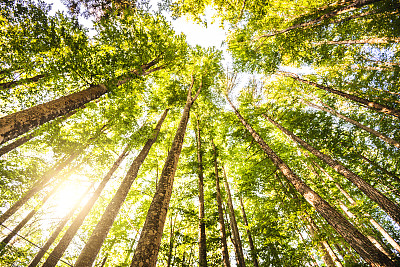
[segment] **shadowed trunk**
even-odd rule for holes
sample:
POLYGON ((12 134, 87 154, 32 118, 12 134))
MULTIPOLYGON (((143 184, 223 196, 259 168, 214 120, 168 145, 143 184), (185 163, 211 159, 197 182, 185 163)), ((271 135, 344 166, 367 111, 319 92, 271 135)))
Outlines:
POLYGON ((82 209, 74 220, 57 245, 53 250, 43 265, 47 267, 52 266, 56 266, 58 262, 62 256, 82 224, 84 220, 101 194, 107 183, 111 178, 113 174, 117 169, 123 160, 128 154, 127 145, 125 148, 103 179, 89 200, 82 209))
POLYGON ((72 217, 73 215, 79 207, 84 198, 86 197, 90 190, 93 184, 91 184, 78 200, 75 203, 69 212, 60 222, 57 227, 49 238, 46 242, 40 249, 36 256, 32 259, 28 266, 29 267, 34 267, 38 265, 45 254, 50 247, 57 238, 67 223, 72 217))
POLYGON ((238 266, 241 267, 246 267, 245 263, 242 245, 238 228, 232 199, 229 186, 226 175, 225 171, 224 166, 222 166, 224 177, 224 182, 225 188, 228 198, 227 202, 228 206, 229 212, 230 221, 232 226, 232 231, 234 242, 235 252, 238 262, 238 266))
MULTIPOLYGON (((92 85, 87 89, 64 96, 58 99, 41 104, 0 118, 0 144, 4 143, 25 133, 32 129, 37 127, 58 117, 64 115, 73 110, 83 107, 87 103, 99 98, 109 92, 105 85, 100 84, 98 85, 92 85)), ((130 73, 140 76, 144 76, 152 72, 161 68, 162 67, 155 68, 143 73, 158 62, 154 60, 153 61, 142 66, 142 72, 135 70, 130 73)), ((121 77, 117 83, 117 87, 127 82, 133 78, 125 78, 121 77)))
POLYGON ((332 108, 325 104, 321 102, 321 103, 324 107, 306 101, 303 102, 312 107, 322 110, 340 118, 366 131, 379 138, 387 143, 396 147, 396 148, 400 148, 400 142, 390 138, 383 134, 373 129, 363 125, 360 123, 348 117, 343 115, 336 111, 332 108))
POLYGON ((309 151, 317 157, 323 161, 331 167, 337 172, 347 178, 351 182, 355 185, 366 195, 372 200, 378 204, 392 219, 400 225, 400 207, 391 201, 379 191, 370 185, 366 182, 360 177, 329 156, 324 154, 307 143, 289 131, 264 114, 263 115, 267 120, 278 128, 293 140, 309 151))
MULTIPOLYGON (((5 154, 24 144, 34 138, 36 133, 31 133, 29 134, 24 136, 16 140, 15 141, 0 148, 0 156, 5 154)), ((70 117, 76 113, 76 110, 69 112, 68 114, 61 118, 61 120, 64 120, 70 117)))
POLYGON ((357 0, 346 6, 339 7, 328 13, 322 15, 310 21, 294 25, 282 30, 278 31, 274 33, 266 34, 262 35, 256 39, 269 37, 277 35, 291 31, 295 29, 304 28, 314 27, 315 26, 326 20, 343 13, 351 11, 357 8, 363 7, 363 6, 382 1, 380 0, 357 0))
POLYGON ((223 263, 224 267, 230 267, 229 251, 228 250, 226 236, 225 222, 224 217, 222 203, 220 188, 218 170, 217 155, 216 148, 214 144, 213 140, 211 140, 213 148, 214 158, 215 175, 216 183, 216 196, 218 211, 218 215, 219 223, 221 238, 221 246, 223 259, 223 263))
POLYGON ((245 210, 243 202, 241 195, 239 198, 240 202, 243 219, 245 225, 249 243, 250 251, 250 253, 252 257, 254 267, 258 267, 259 266, 257 257, 257 253, 255 248, 253 240, 249 226, 245 210))
POLYGON ((168 109, 166 109, 159 120, 152 134, 145 144, 140 152, 132 163, 125 177, 117 191, 101 217, 90 237, 78 258, 74 266, 76 267, 81 266, 91 266, 93 263, 108 233, 111 228, 118 213, 128 194, 131 187, 137 176, 139 169, 146 158, 152 146, 156 141, 162 125, 168 113, 168 109))
POLYGON ((286 72, 283 73, 283 75, 294 79, 303 83, 311 85, 326 91, 343 97, 347 99, 351 100, 360 104, 364 107, 368 108, 372 110, 391 115, 397 118, 400 116, 400 110, 394 109, 378 103, 350 94, 334 89, 330 87, 326 86, 307 80, 301 78, 297 75, 292 73, 286 72))
POLYGON ((18 85, 33 83, 38 81, 46 76, 47 75, 40 74, 42 75, 37 75, 33 77, 20 79, 21 80, 7 82, 3 83, 0 83, 0 90, 10 89, 18 85))
POLYGON ((0 242, 0 256, 4 254, 4 249, 7 245, 18 233, 33 217, 36 213, 47 201, 58 189, 62 184, 65 181, 63 180, 60 182, 48 193, 46 195, 42 200, 22 221, 0 242))
POLYGON ((201 137, 200 132, 199 121, 196 117, 197 149, 198 171, 198 179, 199 201, 199 257, 199 267, 207 267, 206 244, 206 240, 205 223, 204 219, 205 215, 204 208, 204 190, 203 165, 201 145, 201 137))
POLYGON ((296 175, 292 171, 282 160, 265 142, 260 136, 244 119, 233 105, 229 98, 227 97, 228 102, 230 103, 235 113, 241 122, 272 161, 280 170, 295 188, 307 201, 310 205, 314 207, 319 214, 349 243, 368 263, 380 266, 394 266, 394 263, 385 255, 380 251, 361 233, 340 213, 331 206, 307 185, 296 175))
MULTIPOLYGON (((370 223, 377 229, 393 248, 395 248, 400 254, 400 246, 387 232, 379 223, 374 220, 370 214, 366 213, 365 212, 365 217, 369 218, 370 223)), ((352 206, 356 204, 355 200, 351 197, 347 191, 345 190, 337 183, 334 180, 321 166, 314 161, 312 163, 320 170, 324 173, 324 174, 330 181, 335 183, 335 185, 339 190, 345 197, 352 206)), ((347 207, 345 205, 341 206, 342 210, 346 213, 347 212, 343 209, 345 206, 347 211, 347 207)), ((349 213, 347 215, 350 217, 349 213)))
POLYGON ((190 114, 190 109, 200 92, 202 85, 201 83, 196 95, 192 99, 192 90, 194 83, 193 76, 191 84, 188 92, 187 99, 179 125, 159 179, 158 186, 149 209, 147 215, 136 250, 133 257, 131 264, 132 267, 136 266, 151 267, 156 266, 157 258, 161 241, 164 225, 166 218, 173 187, 174 178, 182 147, 188 121, 190 114))

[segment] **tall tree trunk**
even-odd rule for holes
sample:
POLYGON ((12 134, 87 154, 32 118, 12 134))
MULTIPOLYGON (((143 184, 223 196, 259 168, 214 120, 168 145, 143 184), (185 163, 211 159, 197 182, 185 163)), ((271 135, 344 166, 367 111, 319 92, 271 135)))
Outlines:
POLYGON ((28 78, 24 78, 19 80, 2 83, 0 83, 0 90, 10 89, 18 85, 25 84, 33 83, 38 81, 46 76, 46 75, 41 74, 28 78))
POLYGON ((172 144, 159 179, 158 187, 154 196, 147 215, 136 250, 132 259, 131 266, 141 266, 145 267, 150 266, 156 266, 157 258, 161 241, 163 229, 168 209, 173 187, 174 177, 182 147, 187 125, 190 115, 190 109, 200 92, 202 85, 201 83, 200 86, 194 98, 192 98, 192 90, 194 83, 194 79, 192 76, 192 82, 188 92, 187 100, 183 112, 181 119, 172 144))
POLYGON ((337 172, 345 177, 351 182, 359 188, 365 194, 372 200, 378 204, 384 211, 386 211, 391 218, 400 225, 400 207, 391 201, 379 191, 370 185, 357 175, 343 166, 342 164, 316 149, 286 129, 264 114, 263 115, 265 118, 292 139, 331 167, 337 172))
POLYGON ((372 38, 366 39, 352 40, 332 41, 326 41, 316 42, 312 44, 315 45, 321 45, 328 44, 326 45, 346 44, 383 44, 394 43, 398 43, 400 42, 400 38, 392 38, 384 37, 382 38, 372 38))
POLYGON ((257 253, 255 248, 253 240, 249 226, 248 222, 247 217, 244 206, 243 201, 241 196, 239 196, 239 200, 240 202, 243 220, 246 227, 246 230, 248 238, 250 250, 250 253, 252 257, 254 267, 258 267, 259 266, 257 257, 257 253))
POLYGON ((284 71, 283 75, 294 79, 295 80, 314 86, 318 88, 326 91, 343 97, 356 102, 369 109, 394 116, 397 118, 400 116, 400 111, 396 109, 392 108, 386 106, 357 96, 340 91, 327 86, 322 85, 311 81, 300 78, 299 76, 293 73, 285 72, 284 71))
POLYGON ((172 260, 172 256, 174 244, 174 229, 176 217, 175 216, 175 220, 173 220, 173 216, 171 214, 170 221, 170 234, 169 238, 170 238, 168 255, 167 262, 167 267, 171 267, 172 260))
POLYGON ((84 145, 75 150, 72 154, 65 158, 61 159, 59 163, 55 164, 51 169, 44 173, 40 179, 34 183, 31 189, 28 190, 22 198, 21 198, 15 203, 5 212, 0 216, 0 225, 5 221, 11 216, 21 207, 33 196, 47 186, 50 180, 57 175, 67 166, 79 156, 90 144, 94 140, 101 134, 107 125, 104 125, 90 138, 88 140, 84 145))
POLYGON ((261 146, 263 150, 273 162, 281 171, 295 188, 317 211, 367 262, 371 264, 375 264, 379 266, 394 266, 394 263, 385 255, 380 251, 361 233, 340 213, 337 211, 307 185, 296 175, 292 171, 280 157, 271 149, 254 129, 247 123, 234 106, 228 97, 227 98, 234 110, 234 111, 241 122, 253 137, 257 143, 261 146))
POLYGON ((199 258, 199 267, 207 267, 206 244, 205 220, 204 201, 204 188, 203 165, 201 145, 201 139, 199 121, 196 117, 196 122, 197 144, 197 149, 198 171, 198 180, 199 202, 199 258))
MULTIPOLYGON (((66 115, 70 111, 83 107, 87 103, 100 97, 108 92, 108 90, 105 85, 100 84, 98 85, 92 85, 87 89, 64 96, 58 99, 29 108, 0 118, 0 144, 4 143, 25 133, 34 128, 39 126, 60 116, 66 115)), ((155 68, 146 72, 131 71, 140 77, 160 68, 155 68)), ((142 66, 142 70, 145 71, 158 62, 153 61, 142 66)), ((132 78, 122 78, 117 83, 117 87, 127 82, 132 78)))
POLYGON ((145 144, 140 152, 131 165, 126 175, 119 188, 100 219, 86 244, 78 258, 74 266, 77 267, 79 266, 84 267, 92 265, 108 233, 111 228, 118 213, 125 200, 142 164, 146 158, 152 146, 156 141, 160 130, 169 110, 170 109, 166 109, 159 120, 152 134, 145 144))
POLYGON ((231 267, 230 262, 226 236, 225 222, 224 217, 222 205, 222 201, 220 189, 218 170, 217 155, 216 148, 214 144, 213 140, 211 140, 213 148, 214 158, 215 175, 216 183, 216 196, 218 211, 219 224, 221 237, 221 246, 223 259, 223 263, 224 267, 231 267))
POLYGON ((336 16, 343 13, 354 10, 354 9, 358 8, 374 3, 381 1, 382 0, 356 0, 351 3, 351 4, 344 6, 339 7, 328 13, 322 15, 313 20, 294 25, 282 30, 273 33, 261 35, 257 39, 269 37, 277 35, 291 31, 295 29, 313 27, 326 20, 336 16))
POLYGON ((37 212, 47 201, 58 189, 62 184, 65 180, 62 180, 48 193, 46 195, 38 205, 14 228, 0 243, 0 256, 4 254, 4 249, 7 245, 18 233, 33 217, 37 212))
MULTIPOLYGON (((0 148, 0 156, 5 154, 11 151, 24 144, 32 139, 36 136, 36 133, 34 132, 31 133, 26 135, 16 140, 9 144, 5 145, 0 148)), ((76 113, 76 110, 70 112, 69 113, 61 118, 62 121, 70 117, 76 113)))
POLYGON ((307 101, 304 101, 306 104, 312 107, 322 110, 340 118, 368 132, 386 142, 391 145, 395 146, 396 148, 400 148, 400 142, 388 137, 385 135, 373 129, 363 125, 360 123, 350 118, 339 113, 329 106, 321 102, 321 103, 324 107, 315 104, 307 101))
POLYGON ((38 265, 45 254, 50 247, 57 238, 59 234, 60 234, 64 227, 79 207, 84 198, 86 197, 93 185, 92 183, 87 189, 75 203, 71 209, 68 213, 60 222, 57 227, 49 238, 46 242, 40 249, 36 256, 32 259, 28 266, 29 267, 35 267, 38 265))
POLYGON ((59 261, 65 251, 86 217, 101 194, 106 185, 123 160, 128 154, 128 145, 125 148, 103 179, 89 200, 82 209, 74 220, 57 245, 50 254, 43 266, 56 266, 58 261, 59 261))
POLYGON ((242 244, 238 228, 232 199, 228 182, 224 166, 222 166, 224 177, 224 183, 226 192, 228 197, 227 204, 228 204, 230 221, 232 226, 232 231, 233 237, 235 242, 234 243, 236 256, 238 260, 238 266, 241 267, 246 267, 245 263, 243 251, 242 244))
MULTIPOLYGON (((365 212, 365 217, 369 218, 370 223, 376 228, 389 243, 393 248, 395 248, 400 254, 400 246, 387 232, 379 223, 374 220, 370 214, 366 213, 365 212)), ((335 183, 335 185, 339 190, 345 197, 352 206, 356 204, 355 200, 351 197, 349 193, 345 190, 337 183, 334 180, 321 166, 314 161, 312 163, 320 170, 324 173, 324 174, 330 181, 335 183)))
POLYGON ((24 144, 34 138, 36 136, 32 133, 27 135, 26 135, 16 140, 15 141, 0 148, 0 156, 5 154, 24 144))

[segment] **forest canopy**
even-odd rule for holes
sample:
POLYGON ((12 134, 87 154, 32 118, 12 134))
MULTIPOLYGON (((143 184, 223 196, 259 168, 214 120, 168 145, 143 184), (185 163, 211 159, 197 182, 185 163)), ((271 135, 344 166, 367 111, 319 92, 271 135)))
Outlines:
POLYGON ((0 266, 100 266, 241 266, 400 266, 400 5, 399 0, 302 0, 296 1, 226 0, 133 0, 61 0, 67 12, 54 10, 51 4, 38 0, 1 0, 0 9, 0 266), (210 12, 227 35, 222 47, 205 47, 189 44, 186 36, 175 29, 171 21, 183 18, 207 27, 210 12), (91 21, 93 27, 89 28, 83 19, 91 21))

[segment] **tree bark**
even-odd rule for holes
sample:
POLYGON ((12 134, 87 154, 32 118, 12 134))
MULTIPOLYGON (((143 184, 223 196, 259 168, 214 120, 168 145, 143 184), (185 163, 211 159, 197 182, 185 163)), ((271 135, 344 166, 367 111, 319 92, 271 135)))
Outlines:
POLYGON ((375 111, 391 115, 397 118, 400 117, 400 110, 394 109, 378 103, 353 95, 334 89, 330 87, 326 86, 307 80, 301 78, 297 75, 293 73, 284 72, 283 75, 294 79, 295 80, 314 86, 318 88, 326 91, 343 97, 356 102, 360 104, 365 107, 375 111))
MULTIPOLYGON (((39 126, 60 116, 66 115, 70 111, 83 107, 87 103, 100 97, 109 92, 105 85, 100 84, 98 85, 92 85, 88 88, 82 91, 76 92, 58 99, 29 108, 0 118, 0 144, 1 144, 17 137, 25 133, 34 128, 39 126)), ((135 70, 130 73, 140 76, 144 76, 162 67, 157 68, 144 72, 157 63, 155 60, 142 66, 142 72, 135 70)), ((127 78, 121 78, 117 83, 117 87, 133 79, 129 77, 127 78)))
POLYGON ((199 201, 199 257, 199 267, 207 267, 206 244, 205 220, 204 201, 204 184, 203 169, 203 165, 201 145, 201 139, 199 121, 196 117, 197 149, 198 171, 198 179, 199 201))
POLYGON ((168 113, 168 109, 166 109, 159 120, 152 134, 145 144, 140 152, 131 165, 125 177, 110 203, 108 205, 86 244, 78 258, 74 266, 76 267, 80 266, 84 267, 92 265, 108 233, 111 228, 118 213, 128 194, 131 187, 137 176, 139 169, 146 158, 152 146, 156 141, 162 125, 168 113))
POLYGON ((372 200, 378 204, 394 221, 400 225, 400 207, 391 201, 384 195, 376 189, 366 182, 360 177, 329 156, 324 154, 307 143, 286 129, 264 114, 263 115, 266 119, 278 128, 293 140, 309 151, 317 157, 323 161, 331 167, 337 172, 345 177, 351 182, 355 185, 366 195, 372 200))
POLYGON ((18 233, 33 217, 36 213, 47 201, 58 189, 62 184, 65 180, 62 180, 48 193, 46 195, 38 205, 14 228, 0 243, 0 256, 4 254, 4 249, 7 245, 18 233))
POLYGON ((269 37, 274 36, 294 30, 294 29, 305 28, 313 27, 317 25, 325 20, 329 19, 343 13, 354 10, 354 9, 362 7, 373 3, 379 2, 382 0, 357 0, 355 1, 354 1, 350 4, 346 6, 342 6, 328 13, 322 15, 310 21, 294 25, 282 30, 273 33, 261 35, 262 36, 257 37, 257 39, 269 37))
POLYGON ((233 233, 235 251, 238 262, 238 266, 241 267, 246 267, 245 263, 243 251, 242 244, 238 228, 232 199, 229 186, 226 175, 225 171, 224 166, 222 166, 224 177, 224 182, 225 188, 228 198, 227 205, 228 203, 229 214, 230 220, 232 227, 232 235, 233 233))
POLYGON ((254 267, 258 267, 259 266, 257 257, 257 253, 254 244, 250 229, 248 222, 247 217, 244 206, 243 201, 241 195, 239 198, 240 202, 243 219, 245 225, 249 243, 250 251, 252 258, 254 267))
POLYGON ((332 41, 326 41, 316 42, 312 44, 315 45, 322 45, 327 44, 327 45, 346 44, 383 44, 394 43, 398 43, 400 42, 400 38, 392 38, 384 37, 382 38, 372 38, 366 39, 352 40, 332 41))
POLYGON ((35 267, 38 265, 45 254, 50 247, 57 238, 59 234, 60 234, 64 227, 79 207, 84 198, 86 197, 90 190, 93 184, 91 184, 78 200, 75 203, 71 209, 68 213, 60 222, 57 227, 49 238, 46 242, 40 249, 39 251, 29 264, 28 267, 35 267))
POLYGON ((224 267, 228 267, 232 266, 230 264, 229 253, 227 245, 226 234, 225 224, 223 212, 221 195, 220 188, 218 170, 217 155, 215 146, 213 140, 211 140, 213 148, 214 154, 214 165, 215 169, 216 187, 216 196, 218 211, 219 225, 221 237, 221 243, 223 262, 224 267))
POLYGON ((244 119, 233 105, 229 98, 227 97, 235 113, 241 122, 272 161, 293 185, 296 189, 317 211, 360 255, 364 258, 366 262, 380 266, 394 266, 394 263, 385 255, 380 251, 361 233, 340 213, 331 206, 299 178, 265 142, 260 136, 244 119))
MULTIPOLYGON (((374 220, 370 214, 366 213, 365 212, 365 216, 370 219, 369 220, 372 225, 376 228, 389 243, 393 248, 395 248, 400 254, 400 246, 387 232, 379 223, 374 220)), ((339 190, 345 197, 352 206, 356 204, 355 200, 351 197, 349 193, 345 190, 337 183, 334 180, 320 165, 313 161, 312 163, 319 169, 324 173, 324 174, 330 181, 335 183, 335 185, 339 190)), ((350 214, 347 214, 348 209, 347 208, 343 203, 343 206, 341 206, 342 210, 351 218, 350 214), (344 206, 345 208, 347 210, 344 210, 344 206)))
MULTIPOLYGON (((5 145, 4 146, 0 148, 0 156, 1 156, 13 150, 29 141, 35 137, 36 137, 35 133, 33 132, 31 133, 26 135, 16 140, 9 144, 5 145)), ((70 117, 76 113, 76 110, 70 112, 62 118, 60 119, 63 120, 64 120, 70 117)))
POLYGON ((322 110, 340 118, 366 131, 379 138, 387 143, 396 147, 396 148, 400 148, 400 142, 388 137, 385 135, 373 129, 363 125, 360 123, 348 117, 341 114, 322 102, 321 103, 324 107, 317 105, 307 101, 304 101, 306 104, 312 107, 322 110))
POLYGON ((3 83, 0 83, 0 90, 10 89, 18 85, 24 84, 28 84, 31 83, 36 82, 45 77, 46 75, 41 74, 28 78, 24 78, 16 81, 12 81, 3 83))
POLYGON ((183 112, 181 119, 172 144, 159 179, 158 187, 154 196, 147 215, 136 250, 132 259, 131 266, 141 266, 145 267, 150 266, 156 266, 157 258, 161 241, 163 229, 168 209, 173 187, 174 177, 182 148, 187 125, 190 115, 190 109, 200 92, 202 85, 201 83, 200 86, 194 98, 192 98, 192 90, 194 83, 194 79, 192 76, 192 82, 188 92, 187 100, 183 112))
POLYGON ((53 250, 43 265, 43 267, 56 266, 58 262, 62 256, 82 224, 86 217, 89 213, 95 203, 100 196, 102 191, 105 187, 107 183, 111 178, 113 174, 117 169, 123 160, 128 154, 128 145, 125 148, 103 179, 89 200, 82 209, 74 220, 57 245, 53 250))

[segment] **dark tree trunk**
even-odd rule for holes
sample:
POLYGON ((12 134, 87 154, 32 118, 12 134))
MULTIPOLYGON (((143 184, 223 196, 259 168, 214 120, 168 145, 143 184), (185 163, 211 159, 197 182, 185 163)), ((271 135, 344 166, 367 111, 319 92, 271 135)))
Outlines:
POLYGON ((136 250, 132 259, 131 266, 136 266, 151 267, 156 266, 157 258, 161 241, 162 234, 172 192, 174 178, 182 147, 187 125, 190 115, 190 109, 200 92, 202 86, 201 84, 194 98, 192 98, 192 89, 194 84, 194 80, 192 77, 192 82, 188 92, 187 100, 183 112, 181 119, 172 144, 159 179, 158 187, 154 196, 147 215, 136 250))
POLYGON ((352 40, 332 41, 328 41, 316 42, 312 44, 315 45, 322 45, 327 44, 327 45, 346 44, 383 44, 394 43, 398 43, 400 42, 400 38, 389 38, 385 37, 383 38, 374 38, 366 39, 352 40))
POLYGON ((126 147, 105 176, 99 185, 94 193, 89 200, 82 209, 74 220, 57 245, 53 250, 43 265, 47 267, 52 266, 56 266, 58 262, 69 245, 71 241, 82 224, 84 220, 101 194, 106 185, 123 160, 128 154, 128 147, 126 147))
POLYGON ((365 194, 372 200, 378 204, 384 211, 386 211, 391 218, 400 225, 400 207, 391 201, 379 191, 370 185, 357 175, 343 166, 342 164, 316 149, 286 129, 264 114, 263 115, 265 118, 292 139, 331 167, 337 172, 345 177, 351 182, 359 188, 365 194))
POLYGON ((313 20, 298 24, 294 25, 282 30, 278 31, 274 33, 266 34, 259 37, 257 39, 269 37, 285 33, 294 30, 294 29, 314 27, 322 22, 338 15, 370 4, 382 1, 383 0, 357 0, 352 2, 348 5, 339 7, 328 13, 322 15, 313 20))
POLYGON ((157 124, 151 136, 147 141, 138 155, 132 163, 129 170, 116 193, 103 214, 78 258, 74 266, 91 266, 93 263, 119 211, 128 194, 131 187, 137 176, 140 167, 146 158, 152 146, 155 142, 164 120, 168 113, 168 109, 166 109, 157 124))
POLYGON ((224 167, 222 167, 224 176, 224 180, 225 190, 228 197, 227 203, 228 205, 229 214, 234 242, 235 251, 239 267, 246 267, 245 263, 242 245, 238 228, 232 199, 229 186, 226 175, 224 167))
POLYGON ((400 111, 396 109, 388 107, 384 105, 353 95, 334 89, 330 87, 326 86, 307 80, 300 78, 298 75, 291 73, 286 72, 282 74, 284 75, 298 81, 314 86, 318 88, 326 91, 343 97, 358 103, 365 107, 370 109, 376 111, 394 116, 397 118, 400 117, 400 111))
POLYGON ((198 171, 198 179, 199 201, 199 267, 207 267, 206 244, 205 219, 204 220, 205 215, 204 206, 204 190, 203 165, 201 145, 201 139, 199 121, 200 120, 196 119, 197 144, 197 149, 198 171))
POLYGON ((220 189, 218 170, 217 155, 215 146, 213 140, 211 140, 213 146, 214 156, 215 175, 216 181, 216 196, 218 211, 219 223, 221 238, 222 254, 224 267, 230 267, 230 262, 228 248, 227 246, 226 233, 224 215, 223 211, 221 194, 220 189))
POLYGON ((60 182, 48 193, 46 195, 38 205, 20 222, 0 243, 0 256, 4 253, 4 249, 7 245, 18 233, 33 217, 36 213, 47 201, 58 189, 64 181, 63 179, 61 182, 60 182))
MULTIPOLYGON (((102 84, 97 85, 92 85, 88 88, 82 91, 76 92, 58 99, 32 107, 28 109, 11 114, 0 118, 0 144, 1 144, 17 137, 29 131, 30 130, 39 126, 60 116, 66 115, 70 111, 83 107, 87 103, 100 97, 108 92, 108 89, 102 84)), ((161 68, 162 67, 154 68, 146 72, 150 67, 154 66, 157 62, 156 60, 142 66, 142 72, 139 73, 136 69, 130 73, 140 76, 144 76, 161 68)), ((126 78, 121 78, 116 84, 119 86, 127 82, 133 78, 128 77, 126 78)))
POLYGON ((10 89, 18 85, 24 84, 28 84, 31 83, 36 82, 45 77, 47 75, 40 74, 42 75, 37 75, 33 77, 29 78, 25 78, 20 80, 8 82, 2 83, 0 83, 0 90, 10 89))
POLYGON ((394 263, 385 255, 380 251, 361 233, 340 213, 331 206, 307 185, 296 175, 292 171, 282 160, 265 142, 260 136, 244 119, 232 104, 229 98, 227 98, 235 112, 241 122, 272 161, 280 170, 295 188, 317 211, 365 260, 369 263, 381 266, 394 266, 394 263))
POLYGON ((363 125, 360 123, 348 117, 341 114, 333 109, 327 105, 321 102, 324 107, 305 101, 304 101, 306 104, 312 107, 322 110, 340 118, 368 132, 386 142, 391 145, 395 146, 396 148, 400 148, 400 142, 388 137, 385 135, 376 131, 373 129, 363 125))
POLYGON ((257 253, 255 248, 253 240, 249 226, 243 202, 241 195, 239 198, 241 207, 242 214, 245 226, 246 226, 246 230, 248 238, 249 243, 250 251, 252 258, 254 267, 258 267, 259 266, 257 257, 257 253))
MULTIPOLYGON (((36 136, 34 132, 31 133, 26 135, 20 138, 9 144, 5 145, 4 146, 0 148, 0 156, 5 154, 24 144, 32 139, 36 136)), ((76 113, 76 110, 70 112, 62 118, 60 119, 63 120, 64 120, 70 117, 76 113)))
POLYGON ((76 202, 74 205, 68 213, 60 222, 57 227, 49 238, 43 246, 42 246, 37 254, 32 260, 29 264, 28 267, 36 267, 40 262, 43 257, 61 232, 66 224, 71 219, 73 215, 79 207, 83 199, 86 197, 90 190, 93 184, 91 184, 88 188, 76 202))

